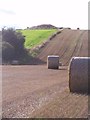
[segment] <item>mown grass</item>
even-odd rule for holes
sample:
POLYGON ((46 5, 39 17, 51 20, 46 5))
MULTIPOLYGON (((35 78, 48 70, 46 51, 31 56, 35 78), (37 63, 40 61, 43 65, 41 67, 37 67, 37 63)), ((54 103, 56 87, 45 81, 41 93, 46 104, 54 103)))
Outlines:
POLYGON ((31 48, 36 47, 36 46, 41 44, 46 41, 49 37, 57 31, 56 29, 49 29, 47 30, 20 30, 20 31, 25 37, 25 45, 24 43, 25 48, 31 48))

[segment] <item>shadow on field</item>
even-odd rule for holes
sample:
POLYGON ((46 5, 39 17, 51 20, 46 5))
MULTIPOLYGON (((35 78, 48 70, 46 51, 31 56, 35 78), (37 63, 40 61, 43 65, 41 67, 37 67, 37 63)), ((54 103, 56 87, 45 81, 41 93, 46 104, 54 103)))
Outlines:
POLYGON ((1 64, 4 65, 42 65, 46 63, 38 58, 30 56, 26 56, 22 58, 17 58, 13 60, 6 61, 2 60, 1 64), (14 60, 19 62, 16 63, 13 63, 14 60))
POLYGON ((27 58, 27 60, 23 63, 20 64, 29 65, 42 65, 46 63, 46 62, 43 61, 38 58, 30 56, 31 57, 27 58))

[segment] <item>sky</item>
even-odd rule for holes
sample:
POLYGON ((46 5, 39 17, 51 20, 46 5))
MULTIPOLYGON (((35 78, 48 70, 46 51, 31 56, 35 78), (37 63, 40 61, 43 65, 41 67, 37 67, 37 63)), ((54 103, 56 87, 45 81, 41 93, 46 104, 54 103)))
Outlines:
POLYGON ((77 29, 78 27, 82 29, 88 29, 88 0, 0 0, 0 29, 4 27, 5 26, 9 27, 20 28, 25 29, 25 28, 34 26, 42 24, 51 24, 57 27, 69 27, 73 29, 77 29))

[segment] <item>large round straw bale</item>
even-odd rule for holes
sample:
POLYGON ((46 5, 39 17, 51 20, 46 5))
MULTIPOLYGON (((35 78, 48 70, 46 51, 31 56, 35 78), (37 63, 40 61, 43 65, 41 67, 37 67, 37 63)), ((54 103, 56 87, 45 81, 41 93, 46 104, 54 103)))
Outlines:
POLYGON ((53 55, 51 55, 47 57, 47 63, 48 69, 58 69, 59 67, 59 56, 53 55))
POLYGON ((84 93, 88 93, 88 63, 90 63, 90 57, 73 57, 70 62, 69 67, 69 88, 71 92, 75 92, 82 93, 80 92, 84 93))

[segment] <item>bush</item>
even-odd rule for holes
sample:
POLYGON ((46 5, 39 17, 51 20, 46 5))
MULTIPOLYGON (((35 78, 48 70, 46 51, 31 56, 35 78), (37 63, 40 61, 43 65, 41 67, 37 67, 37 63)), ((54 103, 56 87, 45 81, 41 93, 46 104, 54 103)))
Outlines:
POLYGON ((17 32, 12 28, 8 28, 10 29, 2 29, 2 40, 3 44, 2 45, 2 56, 3 60, 7 61, 8 59, 10 61, 11 60, 20 58, 23 54, 25 50, 24 49, 24 45, 25 39, 23 35, 19 32, 17 32))
POLYGON ((6 41, 7 42, 16 48, 23 48, 23 47, 25 40, 24 36, 19 32, 17 32, 12 28, 8 28, 10 29, 3 29, 2 32, 2 41, 6 41))

